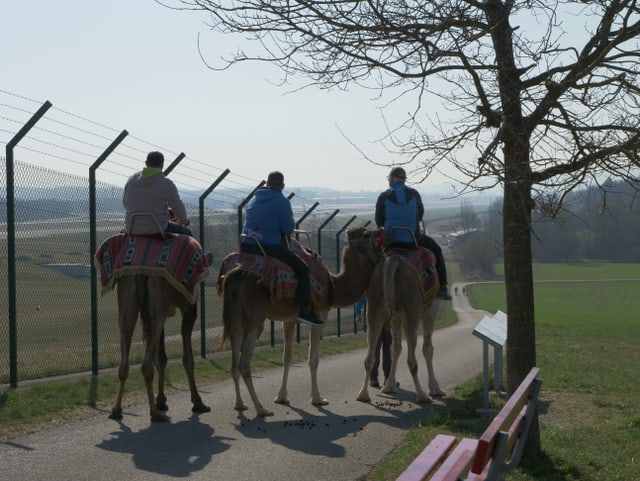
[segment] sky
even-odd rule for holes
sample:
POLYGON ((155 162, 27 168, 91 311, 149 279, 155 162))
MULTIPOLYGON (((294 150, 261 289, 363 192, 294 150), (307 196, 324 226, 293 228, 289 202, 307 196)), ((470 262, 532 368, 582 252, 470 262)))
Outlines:
MULTIPOLYGON (((240 184, 250 186, 265 178, 270 170, 282 170, 287 186, 309 187, 318 186, 342 190, 378 191, 386 188, 387 167, 370 164, 359 150, 381 163, 393 163, 392 155, 375 142, 387 131, 374 92, 356 88, 346 92, 307 88, 300 91, 276 85, 281 73, 273 65, 248 63, 223 72, 208 69, 198 51, 198 34, 204 57, 211 63, 237 50, 236 39, 211 32, 205 23, 209 18, 202 12, 181 12, 164 7, 151 0, 116 0, 102 1, 70 0, 33 0, 26 2, 3 2, 0 11, 4 23, 0 31, 0 118, 26 119, 47 99, 59 110, 46 114, 91 120, 91 131, 97 125, 110 127, 97 145, 104 146, 122 130, 150 144, 148 150, 162 149, 169 158, 180 152, 197 161, 194 178, 214 177, 228 168, 240 184)), ((73 159, 72 153, 40 160, 28 150, 21 152, 20 160, 86 173, 90 161, 73 159)), ((115 167, 119 171, 139 168, 146 147, 141 147, 115 167)), ((446 178, 435 174, 420 185, 420 190, 439 189, 451 193, 446 178)), ((405 117, 410 107, 399 105, 385 112, 392 122, 405 117)), ((1 140, 6 144, 13 128, 0 128, 1 140)))

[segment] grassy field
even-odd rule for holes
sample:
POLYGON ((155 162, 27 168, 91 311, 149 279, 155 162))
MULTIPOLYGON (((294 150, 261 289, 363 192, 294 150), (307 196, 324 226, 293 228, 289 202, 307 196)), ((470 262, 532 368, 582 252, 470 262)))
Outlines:
MULTIPOLYGON (((509 481, 630 481, 638 479, 640 456, 640 375, 637 367, 640 362, 640 299, 637 294, 640 281, 593 281, 597 279, 639 278, 638 265, 593 264, 589 265, 537 265, 535 269, 537 355, 543 381, 540 409, 541 442, 543 451, 539 458, 524 460, 520 468, 508 475, 509 481), (574 278, 578 282, 563 282, 574 278)), ((479 376, 459 387, 436 413, 407 434, 404 444, 376 467, 367 479, 374 481, 394 479, 437 433, 478 437, 492 418, 479 415, 475 410, 482 405, 482 385, 479 376)), ((504 285, 487 283, 470 286, 467 290, 474 307, 493 312, 506 309, 504 285)), ((496 408, 500 406, 502 399, 493 396, 491 402, 496 408)))

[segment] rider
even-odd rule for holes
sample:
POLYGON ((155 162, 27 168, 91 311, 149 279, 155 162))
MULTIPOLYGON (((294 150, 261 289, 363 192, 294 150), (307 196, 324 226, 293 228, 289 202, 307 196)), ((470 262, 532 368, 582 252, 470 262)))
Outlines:
POLYGON ((125 231, 131 234, 158 234, 158 226, 150 216, 139 216, 133 224, 133 215, 137 213, 149 213, 153 215, 164 232, 168 232, 192 235, 191 231, 188 227, 190 223, 186 209, 173 182, 163 175, 164 156, 160 151, 148 152, 144 169, 130 176, 125 185, 122 201, 126 212, 125 219, 125 231), (170 210, 174 214, 177 222, 170 220, 170 210))
POLYGON ((277 170, 268 175, 266 187, 256 191, 255 196, 248 205, 240 243, 240 252, 263 255, 263 250, 266 255, 273 257, 287 264, 293 269, 297 279, 297 286, 294 301, 300 308, 297 319, 301 322, 313 326, 322 326, 323 322, 312 309, 309 270, 307 263, 293 252, 288 245, 288 239, 294 231, 295 225, 290 200, 282 194, 284 187, 284 175, 277 170))
MULTIPOLYGON (((406 173, 402 167, 394 167, 388 176, 389 188, 380 194, 376 202, 375 221, 378 227, 384 227, 385 231, 390 232, 393 227, 407 227, 413 230, 417 244, 430 250, 436 257, 436 269, 439 275, 440 289, 438 296, 442 299, 451 300, 452 298, 448 291, 446 268, 442 250, 435 240, 421 231, 419 226, 424 213, 424 207, 420 195, 416 189, 405 185, 406 173)), ((392 232, 393 240, 390 246, 407 247, 415 245, 411 233, 404 229, 397 229, 392 232)))

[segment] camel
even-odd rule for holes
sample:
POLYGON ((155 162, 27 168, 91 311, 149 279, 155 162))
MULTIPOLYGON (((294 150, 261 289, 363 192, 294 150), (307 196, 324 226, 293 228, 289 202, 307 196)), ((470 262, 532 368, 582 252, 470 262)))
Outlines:
POLYGON ((197 390, 194 375, 194 358, 191 343, 191 335, 197 315, 197 303, 190 303, 162 277, 145 275, 124 275, 117 280, 117 291, 119 327, 121 338, 121 361, 118 372, 119 382, 119 389, 116 401, 109 418, 116 420, 122 419, 122 402, 125 384, 129 371, 129 355, 132 337, 139 314, 142 319, 145 345, 145 353, 141 368, 146 388, 150 410, 151 422, 166 422, 170 418, 162 412, 168 409, 164 388, 164 375, 167 362, 164 339, 164 326, 168 313, 178 308, 181 312, 182 318, 181 334, 183 343, 183 365, 187 374, 191 394, 192 412, 202 413, 211 411, 209 407, 204 404, 197 390), (154 365, 158 372, 158 394, 154 401, 153 383, 154 365))
POLYGON ((210 254, 205 255, 199 243, 191 236, 172 234, 161 239, 142 236, 132 236, 122 233, 107 238, 98 249, 95 258, 101 274, 102 296, 117 286, 118 318, 120 336, 121 360, 118 372, 119 388, 116 400, 109 417, 116 420, 122 419, 122 402, 125 384, 129 373, 129 358, 132 339, 139 314, 142 319, 145 352, 141 368, 145 383, 150 411, 151 421, 165 421, 169 419, 162 411, 168 410, 164 390, 164 379, 167 357, 165 349, 164 328, 167 317, 174 315, 177 309, 181 310, 182 319, 183 365, 187 374, 190 389, 193 412, 209 412, 210 408, 204 404, 197 390, 194 375, 194 358, 191 343, 191 335, 197 315, 197 286, 209 273, 208 267, 212 258, 210 254), (154 367, 158 372, 158 394, 154 401, 153 383, 154 367))
POLYGON ((423 295, 423 289, 414 267, 396 255, 391 255, 378 262, 371 276, 367 292, 369 301, 368 320, 368 348, 364 363, 365 371, 364 383, 357 397, 357 401, 370 402, 368 387, 375 346, 383 326, 391 326, 393 338, 393 354, 390 374, 382 389, 383 393, 392 394, 397 392, 396 373, 398 361, 402 348, 401 334, 403 330, 407 340, 407 363, 415 386, 417 402, 424 403, 432 402, 431 397, 425 393, 421 386, 418 376, 418 367, 415 355, 420 319, 422 319, 423 335, 423 344, 422 351, 426 361, 428 372, 428 383, 430 395, 435 397, 445 395, 438 385, 433 367, 433 348, 432 337, 440 306, 441 300, 437 298, 438 286, 428 291, 426 296, 423 295))
MULTIPOLYGON (((274 402, 281 404, 288 404, 287 380, 292 358, 293 337, 299 308, 289 299, 272 302, 269 293, 258 276, 235 267, 218 279, 218 287, 223 299, 223 318, 224 322, 223 343, 230 342, 232 353, 231 372, 235 388, 235 409, 239 411, 248 409, 241 396, 239 379, 242 375, 258 416, 270 416, 274 413, 263 406, 257 395, 252 381, 251 362, 256 342, 263 329, 265 318, 277 319, 283 322, 284 347, 283 358, 284 369, 282 383, 274 402)), ((342 269, 337 275, 327 271, 331 284, 323 293, 321 305, 315 307, 319 315, 326 323, 329 309, 333 307, 346 307, 356 302, 366 290, 369 277, 382 253, 372 232, 363 227, 350 229, 347 233, 348 242, 342 253, 342 269)), ((329 402, 320 396, 317 380, 317 371, 319 359, 319 343, 324 327, 310 327, 308 363, 311 376, 311 404, 316 405, 325 405, 329 402)))

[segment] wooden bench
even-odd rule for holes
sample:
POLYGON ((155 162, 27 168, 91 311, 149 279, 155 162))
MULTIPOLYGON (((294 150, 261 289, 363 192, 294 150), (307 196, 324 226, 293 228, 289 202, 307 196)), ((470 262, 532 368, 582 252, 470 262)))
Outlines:
POLYGON ((542 381, 536 377, 540 370, 534 366, 528 374, 495 417, 479 439, 463 438, 457 444, 455 436, 438 434, 395 481, 492 481, 504 479, 504 473, 519 464, 532 420, 535 413, 539 393, 542 381))

